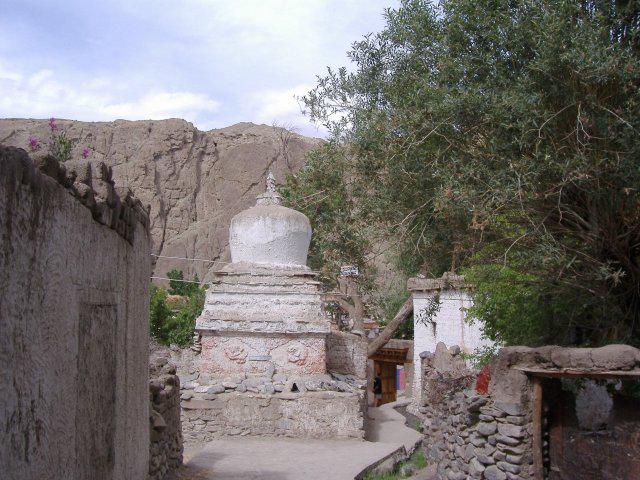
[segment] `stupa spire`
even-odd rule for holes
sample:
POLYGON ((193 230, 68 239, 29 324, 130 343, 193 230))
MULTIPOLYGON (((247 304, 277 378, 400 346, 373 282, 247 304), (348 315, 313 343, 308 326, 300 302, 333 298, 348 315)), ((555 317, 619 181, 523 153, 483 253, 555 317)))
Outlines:
POLYGON ((276 188, 275 177, 271 171, 270 169, 269 171, 266 180, 266 193, 270 194, 274 194, 277 193, 276 188))
POLYGON ((266 189, 265 193, 258 196, 257 199, 257 205, 280 205, 282 202, 282 198, 277 191, 275 177, 270 169, 266 178, 266 189))

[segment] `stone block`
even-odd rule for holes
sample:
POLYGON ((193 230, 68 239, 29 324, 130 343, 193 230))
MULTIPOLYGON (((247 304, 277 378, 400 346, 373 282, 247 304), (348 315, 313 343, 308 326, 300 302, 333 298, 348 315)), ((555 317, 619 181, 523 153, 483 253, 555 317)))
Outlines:
POLYGON ((640 358, 640 350, 627 345, 608 345, 603 347, 597 348, 591 350, 591 356, 594 366, 601 369, 610 370, 627 370, 632 369, 640 358))
POLYGON ((506 474, 502 471, 498 469, 496 465, 491 465, 484 470, 484 475, 486 480, 506 480, 506 474))
POLYGON ((516 465, 521 465, 523 462, 523 456, 519 455, 511 455, 507 454, 505 460, 507 462, 516 465))
POLYGON ((498 401, 494 402, 494 407, 502 412, 507 415, 524 415, 525 411, 522 405, 523 404, 507 402, 498 401))
POLYGON ((509 472, 515 474, 519 474, 521 470, 521 467, 504 461, 500 461, 498 462, 497 463, 497 467, 501 470, 505 472, 509 472))
POLYGON ((502 444, 510 446, 516 446, 520 444, 520 440, 510 437, 502 435, 496 435, 496 439, 498 443, 498 444, 502 444))
POLYGON ((207 388, 206 393, 213 394, 221 394, 225 392, 225 387, 221 384, 216 384, 207 388))
POLYGON ((483 473, 485 470, 485 465, 484 465, 475 458, 472 458, 469 463, 469 473, 474 479, 478 479, 482 478, 483 473))
POLYGON ((526 432, 524 427, 516 425, 506 423, 502 423, 498 425, 498 431, 500 435, 520 439, 524 437, 526 432))
POLYGON ((484 436, 488 436, 494 434, 497 430, 497 423, 495 422, 480 422, 476 427, 476 431, 480 434, 484 436))

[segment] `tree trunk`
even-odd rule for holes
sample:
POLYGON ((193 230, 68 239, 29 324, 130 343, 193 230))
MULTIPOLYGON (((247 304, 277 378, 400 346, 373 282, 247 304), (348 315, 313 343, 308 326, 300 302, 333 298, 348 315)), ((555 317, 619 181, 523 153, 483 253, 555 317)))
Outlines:
POLYGON ((397 330, 411 314, 413 311, 413 298, 410 296, 401 307, 393 319, 385 328, 380 335, 369 344, 367 351, 368 357, 371 357, 391 339, 397 330))

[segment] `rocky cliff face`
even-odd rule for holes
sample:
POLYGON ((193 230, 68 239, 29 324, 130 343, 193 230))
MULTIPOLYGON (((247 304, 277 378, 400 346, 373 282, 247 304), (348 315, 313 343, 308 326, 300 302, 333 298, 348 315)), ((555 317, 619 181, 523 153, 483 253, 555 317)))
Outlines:
MULTIPOLYGON (((282 183, 288 173, 296 172, 302 166, 305 153, 319 144, 321 140, 304 137, 279 128, 244 123, 203 133, 184 120, 172 119, 159 121, 133 121, 97 122, 58 121, 59 126, 66 131, 68 137, 77 141, 72 158, 80 158, 83 147, 90 148, 89 159, 100 160, 113 168, 113 177, 117 186, 129 187, 143 204, 150 206, 150 218, 153 243, 152 252, 161 257, 152 257, 155 275, 164 277, 170 268, 180 268, 189 279, 196 272, 203 280, 209 271, 219 268, 229 260, 228 243, 228 226, 233 215, 254 204, 256 195, 263 192, 267 172, 271 168, 278 183, 282 183), (189 261, 162 257, 181 257, 202 259, 207 261, 189 261)), ((28 150, 29 136, 49 139, 48 120, 0 119, 0 144, 22 147, 28 150)))

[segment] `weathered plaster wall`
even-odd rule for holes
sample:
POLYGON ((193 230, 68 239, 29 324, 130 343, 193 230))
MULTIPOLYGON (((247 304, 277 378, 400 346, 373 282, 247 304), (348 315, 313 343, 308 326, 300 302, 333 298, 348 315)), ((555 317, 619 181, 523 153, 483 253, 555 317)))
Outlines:
POLYGON ((482 338, 481 325, 477 322, 470 324, 465 321, 466 310, 473 305, 472 297, 466 289, 461 277, 455 276, 452 284, 447 278, 437 279, 410 279, 408 287, 412 291, 414 307, 414 380, 413 385, 414 395, 418 394, 421 388, 420 361, 420 353, 425 351, 434 352, 437 344, 441 342, 448 346, 458 345, 464 353, 473 353, 475 349, 490 345, 490 341, 482 338), (436 296, 439 300, 439 306, 433 315, 427 318, 426 312, 432 310, 436 296))
POLYGON ((148 285, 150 273, 148 219, 146 212, 128 193, 115 191, 109 169, 102 165, 79 164, 67 170, 51 157, 36 158, 37 168, 24 150, 0 147, 0 272, 0 363, 0 413, 3 423, 0 439, 0 476, 5 479, 143 479, 147 476, 149 431, 148 414, 148 285))
POLYGON ((359 378, 366 378, 367 358, 367 341, 363 337, 347 332, 333 331, 328 334, 326 341, 327 371, 335 372, 346 375, 353 375, 359 378))
POLYGON ((232 262, 245 262, 284 266, 306 266, 308 250, 311 237, 311 227, 308 218, 300 212, 278 205, 263 205, 259 204, 238 214, 232 219, 229 238, 232 262))
POLYGON ((150 378, 149 382, 150 436, 149 461, 149 480, 162 480, 169 477, 182 463, 183 453, 183 441, 181 423, 180 388, 179 378, 176 374, 176 366, 168 361, 167 356, 154 356, 150 362, 149 367, 150 378))

